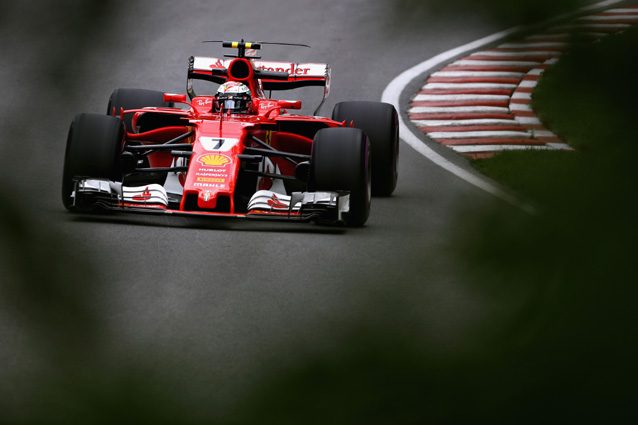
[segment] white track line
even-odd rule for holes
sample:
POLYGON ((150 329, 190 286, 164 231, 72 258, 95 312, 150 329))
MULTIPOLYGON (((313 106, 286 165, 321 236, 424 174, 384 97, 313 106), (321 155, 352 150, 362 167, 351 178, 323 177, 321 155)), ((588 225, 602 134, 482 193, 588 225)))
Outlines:
POLYGON ((513 111, 518 111, 533 112, 533 111, 530 105, 526 104, 519 104, 514 103, 510 104, 510 109, 513 111))
POLYGON ((428 136, 434 139, 462 139, 485 138, 532 138, 532 132, 522 131, 457 131, 455 132, 432 132, 428 133, 428 136))
POLYGON ((521 72, 488 71, 439 71, 431 74, 431 77, 491 77, 514 78, 519 78, 526 74, 521 72))
POLYGON ((508 113, 510 108, 504 107, 480 106, 459 106, 457 107, 413 107, 409 109, 409 113, 442 113, 440 114, 449 113, 508 113))
POLYGON ((419 94, 412 100, 417 101, 452 101, 475 100, 509 100, 510 97, 505 95, 495 95, 473 94, 451 94, 453 95, 435 94, 432 95, 428 94, 419 94))
POLYGON ((512 95, 511 99, 524 99, 528 100, 531 99, 531 93, 517 92, 516 92, 512 95))
POLYGON ((478 56, 503 57, 536 57, 557 56, 562 53, 559 51, 542 51, 538 50, 522 51, 491 51, 480 51, 472 54, 468 57, 470 58, 478 56))
POLYGON ((439 127, 468 126, 480 126, 503 125, 517 125, 521 123, 514 119, 465 119, 463 120, 412 120, 413 123, 418 126, 439 127))
POLYGON ((556 146, 551 146, 549 144, 545 145, 483 145, 485 146, 477 145, 466 145, 448 146, 458 153, 470 153, 493 152, 501 151, 522 150, 558 150, 563 148, 556 146))
POLYGON ((451 65, 466 66, 476 66, 515 67, 519 67, 534 66, 540 63, 537 61, 503 61, 493 60, 495 61, 487 60, 462 59, 452 63, 451 65))
MULTIPOLYGON (((386 87, 382 94, 382 101, 393 105, 399 112, 399 131, 403 140, 420 154, 442 168, 470 184, 502 199, 533 214, 534 209, 527 205, 523 204, 516 198, 495 183, 482 176, 469 171, 451 162, 426 145, 405 123, 401 112, 400 96, 410 83, 424 74, 456 58, 486 46, 503 40, 507 37, 520 31, 521 27, 513 27, 441 53, 406 70, 393 79, 386 87)), ((623 0, 608 0, 579 10, 594 10, 598 8, 619 3, 623 0)))
POLYGON ((542 122, 536 117, 535 117, 516 116, 515 119, 518 123, 530 125, 542 125, 542 122))
POLYGON ((515 84, 487 83, 427 83, 421 88, 426 89, 477 89, 481 88, 494 89, 513 89, 518 86, 515 84))
POLYGON ((498 46, 498 48, 545 48, 550 47, 559 48, 563 48, 567 46, 567 42, 519 42, 515 43, 506 43, 498 46))
POLYGON ((519 86, 521 88, 533 88, 537 86, 538 85, 538 81, 534 80, 529 80, 525 81, 524 79, 519 86))
MULTIPOLYGON (((400 98, 401 94, 412 81, 429 71, 438 67, 442 64, 450 61, 455 58, 490 44, 500 41, 517 32, 521 28, 515 27, 483 38, 456 48, 446 51, 403 72, 391 81, 382 93, 382 101, 394 105, 397 111, 401 111, 400 98)), ((420 154, 442 168, 469 183, 512 204, 530 211, 529 207, 523 205, 513 196, 493 182, 484 177, 469 171, 453 163, 445 158, 422 142, 418 136, 411 131, 404 121, 401 113, 399 113, 399 131, 403 140, 420 154)), ((515 85, 505 85, 509 88, 515 85)))

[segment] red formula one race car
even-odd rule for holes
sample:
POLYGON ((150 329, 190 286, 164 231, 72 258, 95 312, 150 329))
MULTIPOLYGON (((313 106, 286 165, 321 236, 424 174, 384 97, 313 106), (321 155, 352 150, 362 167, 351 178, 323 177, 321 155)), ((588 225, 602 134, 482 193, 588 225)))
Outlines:
POLYGON ((62 199, 65 207, 72 211, 111 210, 305 221, 362 226, 368 218, 372 194, 386 196, 392 194, 397 182, 398 132, 397 112, 391 105, 377 102, 343 102, 336 105, 331 118, 290 114, 286 111, 301 109, 301 101, 274 100, 264 92, 310 86, 324 86, 323 102, 329 93, 330 71, 327 65, 312 63, 303 64, 265 61, 253 56, 264 42, 223 42, 223 47, 238 49, 226 59, 191 57, 189 61, 187 94, 172 94, 140 89, 118 89, 113 92, 108 105, 108 115, 80 114, 75 117, 68 135, 63 176, 62 199), (193 91, 193 79, 219 84, 216 94, 198 95, 193 91))

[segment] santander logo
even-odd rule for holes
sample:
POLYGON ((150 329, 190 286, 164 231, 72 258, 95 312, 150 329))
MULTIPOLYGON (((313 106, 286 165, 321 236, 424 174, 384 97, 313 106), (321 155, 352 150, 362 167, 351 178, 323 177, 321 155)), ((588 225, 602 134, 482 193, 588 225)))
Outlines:
POLYGON ((307 75, 311 68, 305 68, 298 67, 295 63, 291 63, 289 67, 287 68, 276 66, 269 66, 266 64, 262 64, 257 67, 260 70, 271 71, 282 72, 286 72, 290 75, 307 75))

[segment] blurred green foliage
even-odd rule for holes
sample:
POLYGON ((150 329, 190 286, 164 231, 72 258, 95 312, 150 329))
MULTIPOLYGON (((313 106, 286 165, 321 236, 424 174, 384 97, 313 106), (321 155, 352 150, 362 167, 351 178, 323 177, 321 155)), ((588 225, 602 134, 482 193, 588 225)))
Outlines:
POLYGON ((545 76, 535 96, 535 105, 546 122, 575 145, 577 152, 514 152, 476 163, 483 171, 506 183, 539 206, 539 212, 533 215, 513 209, 466 211, 456 242, 459 266, 467 268, 469 282, 484 295, 491 297, 496 309, 479 327, 480 331, 458 351, 442 354, 427 338, 409 333, 409 323, 393 327, 366 325, 344 337, 338 349, 299 357, 295 366, 274 371, 239 409, 240 423, 289 424, 297 423, 438 424, 568 424, 633 423, 638 420, 635 360, 638 356, 636 300, 638 293, 635 243, 638 239, 635 162, 638 152, 635 133, 638 64, 633 53, 638 42, 636 30, 593 44, 578 44, 545 76), (479 215, 479 219, 467 221, 467 216, 479 215))
MULTIPOLYGON (((38 201, 27 199, 26 194, 35 192, 18 190, 20 182, 15 181, 10 188, 0 186, 0 353, 2 361, 0 368, 0 423, 98 423, 157 422, 167 417, 195 417, 193 413, 186 414, 173 381, 169 383, 163 372, 130 358, 130 353, 106 353, 110 337, 100 294, 106 282, 88 254, 78 249, 77 241, 65 234, 38 201)), ((20 89, 21 97, 59 98, 62 92, 67 102, 80 95, 75 88, 77 74, 92 46, 102 40, 105 25, 122 6, 118 0, 44 2, 35 0, 20 2, 0 2, 0 22, 7 61, 3 65, 3 72, 9 71, 9 85, 29 76, 21 72, 40 72, 20 89), (25 55, 28 60, 36 57, 48 66, 39 70, 21 68, 25 55)), ((12 104, 12 116, 2 123, 3 143, 29 139, 29 128, 33 123, 33 105, 7 97, 12 104)), ((59 185, 54 182, 49 188, 58 193, 59 185)), ((16 161, 14 155, 2 159, 16 161)))
MULTIPOLYGON (((3 310, 28 343, 27 370, 0 384, 0 423, 124 423, 347 424, 475 424, 632 423, 636 421, 635 360, 638 355, 635 332, 636 266, 635 181, 636 138, 632 123, 636 116, 636 31, 592 45, 579 45, 546 74, 535 97, 535 105, 548 125, 577 146, 577 153, 510 153, 479 164, 483 168, 541 206, 537 215, 511 210, 467 211, 455 245, 458 265, 468 270, 468 284, 496 306, 471 338, 446 351, 415 330, 420 326, 400 308, 370 304, 370 316, 343 327, 331 347, 281 347, 292 364, 268 367, 231 411, 214 411, 215 390, 224 384, 211 380, 209 406, 196 407, 184 397, 177 372, 130 359, 144 357, 142 353, 107 353, 101 344, 110 338, 96 294, 104 283, 89 260, 71 251, 72 241, 53 227, 25 213, 29 208, 0 191, 0 295, 3 310), (479 215, 479 219, 469 222, 466 217, 479 215)), ((46 21, 65 24, 64 42, 52 50, 51 90, 62 80, 69 90, 74 81, 65 78, 64 45, 76 63, 113 4, 109 2, 68 2, 50 8, 46 21)), ((509 3, 495 1, 482 3, 501 20, 511 15, 527 21, 576 5, 577 1, 509 3), (507 6, 495 13, 491 5, 507 6)), ((404 11, 419 6, 427 13, 439 4, 396 0, 404 11)), ((439 10, 477 5, 466 1, 445 3, 439 10)))
POLYGON ((637 393, 632 387, 637 375, 633 366, 638 350, 635 328, 638 323, 634 302, 638 294, 635 244, 638 239, 635 160, 638 154, 634 125, 638 110, 634 101, 638 94, 638 64, 633 53, 638 42, 638 31, 634 29, 623 34, 611 36, 595 44, 577 44, 552 68, 546 72, 534 94, 534 107, 544 122, 576 148, 576 152, 513 152, 475 163, 482 170, 540 204, 541 212, 533 216, 491 213, 481 222, 482 229, 475 230, 478 237, 467 252, 482 275, 482 280, 495 287, 535 288, 538 294, 527 310, 527 320, 522 320, 519 333, 530 335, 525 347, 524 358, 547 357, 545 366, 534 369, 539 384, 556 387, 549 393, 565 406, 581 406, 578 412, 561 411, 565 423, 607 421, 629 415, 635 419, 636 415, 629 407, 638 401, 637 393))

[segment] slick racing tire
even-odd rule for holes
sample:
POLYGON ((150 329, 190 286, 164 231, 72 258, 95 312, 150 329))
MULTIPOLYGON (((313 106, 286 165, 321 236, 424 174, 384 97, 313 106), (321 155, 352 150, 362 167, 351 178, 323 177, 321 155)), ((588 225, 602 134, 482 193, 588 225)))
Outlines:
POLYGON ((346 225, 354 227, 363 226, 368 219, 371 200, 371 178, 369 141, 367 137, 360 129, 336 127, 319 130, 315 135, 312 147, 310 166, 309 187, 310 191, 350 191, 350 211, 344 214, 344 220, 346 225))
MULTIPOLYGON (((131 109, 140 109, 146 107, 169 107, 174 106, 170 103, 164 102, 164 93, 160 91, 141 89, 133 89, 121 88, 113 91, 109 100, 107 108, 107 115, 119 116, 122 108, 126 110, 131 109)), ((136 129, 131 128, 132 114, 127 114, 124 119, 127 131, 132 132, 136 129)))
POLYGON ((62 190, 62 202, 66 209, 73 210, 71 195, 74 188, 74 177, 82 177, 98 179, 121 180, 121 174, 119 164, 119 159, 123 148, 124 130, 121 120, 115 117, 98 114, 80 114, 75 117, 70 127, 67 140, 63 173, 62 190))
POLYGON ((364 101, 349 101, 336 104, 331 118, 336 121, 345 121, 348 127, 352 121, 354 127, 360 129, 368 136, 370 143, 372 170, 372 193, 376 196, 390 196, 396 188, 398 176, 399 135, 398 126, 398 114, 394 107, 387 103, 364 101))

